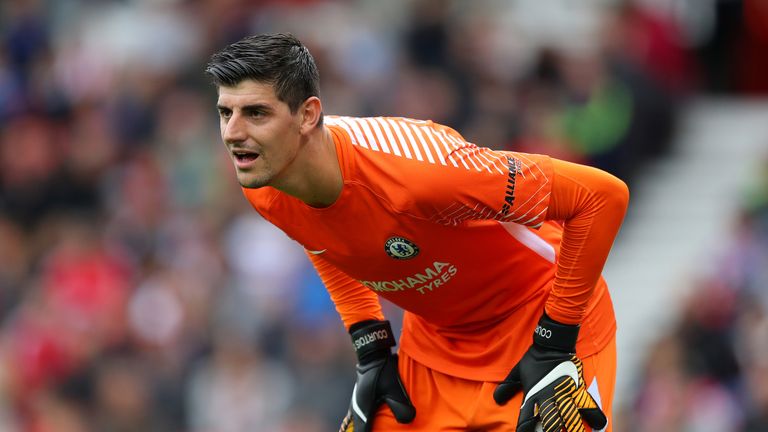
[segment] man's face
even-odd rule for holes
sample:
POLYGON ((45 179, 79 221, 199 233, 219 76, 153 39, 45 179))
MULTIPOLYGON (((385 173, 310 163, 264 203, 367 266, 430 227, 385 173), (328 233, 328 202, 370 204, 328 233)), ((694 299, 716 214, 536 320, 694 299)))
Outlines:
POLYGON ((229 152, 235 167, 239 183, 245 188, 257 188, 268 185, 274 185, 275 181, 279 181, 296 157, 300 146, 300 122, 298 114, 292 114, 287 104, 278 100, 273 85, 246 80, 232 87, 220 86, 217 106, 219 113, 222 139, 229 152))

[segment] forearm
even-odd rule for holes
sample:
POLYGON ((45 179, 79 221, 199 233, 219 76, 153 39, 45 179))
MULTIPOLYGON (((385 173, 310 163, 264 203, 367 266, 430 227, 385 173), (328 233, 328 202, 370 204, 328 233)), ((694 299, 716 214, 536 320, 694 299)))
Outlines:
POLYGON ((556 321, 568 324, 579 324, 584 316, 589 299, 599 278, 626 211, 629 197, 627 186, 619 179, 603 171, 593 168, 557 160, 553 160, 554 170, 552 193, 547 219, 560 220, 564 221, 564 229, 552 291, 545 307, 547 314, 556 321))

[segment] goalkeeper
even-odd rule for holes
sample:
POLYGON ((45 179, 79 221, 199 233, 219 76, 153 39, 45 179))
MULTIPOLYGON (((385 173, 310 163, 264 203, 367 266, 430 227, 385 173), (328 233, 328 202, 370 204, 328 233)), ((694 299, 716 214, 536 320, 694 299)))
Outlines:
POLYGON ((323 115, 317 68, 306 46, 289 34, 266 34, 246 38, 213 55, 206 70, 217 87, 221 135, 245 195, 255 210, 301 244, 321 277, 350 335, 358 357, 357 378, 342 431, 437 431, 441 430, 532 431, 540 426, 545 432, 611 429, 611 407, 616 370, 615 321, 609 292, 600 274, 627 208, 628 192, 625 183, 600 170, 539 155, 491 150, 468 142, 455 130, 429 121, 387 117, 361 118, 323 115), (405 310, 399 349, 378 301, 380 295, 405 310))

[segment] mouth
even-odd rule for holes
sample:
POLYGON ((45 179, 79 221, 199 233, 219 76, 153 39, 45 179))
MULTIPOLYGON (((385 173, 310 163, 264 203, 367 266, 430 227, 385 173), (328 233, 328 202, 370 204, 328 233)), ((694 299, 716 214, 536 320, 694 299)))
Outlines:
POLYGON ((254 151, 242 149, 235 149, 230 152, 233 156, 235 163, 238 168, 246 168, 253 164, 260 156, 260 154, 254 151))

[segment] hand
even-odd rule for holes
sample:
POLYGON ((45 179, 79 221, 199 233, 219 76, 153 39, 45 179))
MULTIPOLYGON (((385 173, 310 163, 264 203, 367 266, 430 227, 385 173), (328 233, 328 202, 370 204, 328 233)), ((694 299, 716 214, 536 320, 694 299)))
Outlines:
POLYGON ((582 418, 592 429, 599 430, 606 426, 607 418, 587 391, 584 383, 582 362, 574 355, 579 326, 559 324, 544 314, 534 334, 534 342, 505 380, 501 382, 494 392, 494 399, 498 405, 503 405, 519 391, 523 390, 524 398, 520 412, 516 432, 533 432, 540 421, 543 432, 584 432, 582 418))
POLYGON ((391 349, 395 344, 390 325, 388 321, 367 321, 353 325, 350 331, 358 358, 358 363, 356 367, 357 376, 348 413, 341 425, 340 432, 368 432, 372 430, 373 418, 378 407, 383 403, 387 404, 399 423, 410 423, 414 419, 416 412, 402 384, 398 370, 398 355, 392 353, 391 349))

